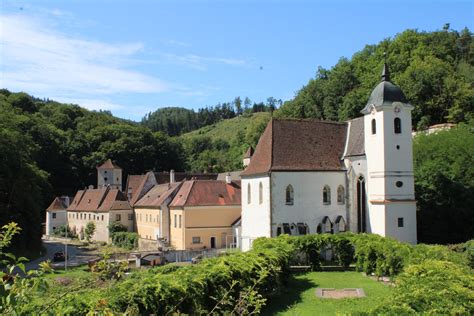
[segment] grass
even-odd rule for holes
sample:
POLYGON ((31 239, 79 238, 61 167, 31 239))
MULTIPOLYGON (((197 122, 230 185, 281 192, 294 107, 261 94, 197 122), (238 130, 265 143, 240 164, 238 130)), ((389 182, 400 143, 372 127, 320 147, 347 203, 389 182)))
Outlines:
POLYGON ((384 284, 375 281, 363 275, 359 272, 307 272, 309 273, 295 274, 291 275, 287 289, 278 295, 269 299, 266 308, 263 310, 262 315, 333 315, 348 314, 356 312, 366 311, 370 309, 381 302, 381 300, 390 294, 392 288, 384 284), (316 287, 343 289, 344 288, 362 288, 367 296, 363 298, 356 298, 336 299, 320 298, 316 297, 316 287))

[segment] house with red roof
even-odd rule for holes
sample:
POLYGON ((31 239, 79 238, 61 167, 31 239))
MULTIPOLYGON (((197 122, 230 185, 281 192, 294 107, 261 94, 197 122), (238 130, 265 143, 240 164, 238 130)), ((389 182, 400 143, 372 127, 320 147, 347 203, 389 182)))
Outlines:
POLYGON ((53 234, 56 229, 67 224, 67 209, 69 205, 70 198, 67 196, 60 197, 56 197, 50 205, 46 210, 46 230, 45 234, 49 236, 53 234))
POLYGON ((233 224, 241 217, 241 190, 240 181, 233 181, 228 177, 225 181, 219 180, 194 180, 184 181, 180 186, 169 206, 170 212, 170 243, 172 247, 178 250, 225 248, 230 246, 235 243, 235 237, 233 234, 233 224))

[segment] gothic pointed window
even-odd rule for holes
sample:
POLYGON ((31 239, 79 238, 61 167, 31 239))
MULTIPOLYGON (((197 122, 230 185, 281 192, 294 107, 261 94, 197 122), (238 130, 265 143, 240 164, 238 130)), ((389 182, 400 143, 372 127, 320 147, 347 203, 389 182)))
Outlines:
POLYGON ((263 202, 263 185, 261 181, 259 184, 259 204, 262 204, 263 202))
POLYGON ((326 185, 323 189, 323 204, 328 205, 332 204, 331 203, 331 192, 330 187, 326 185))
POLYGON ((375 135, 376 133, 376 120, 374 119, 372 119, 371 124, 372 134, 375 135))
POLYGON ((345 198, 344 194, 345 196, 344 191, 345 191, 343 186, 341 184, 338 188, 337 193, 337 203, 341 205, 345 204, 345 198))
POLYGON ((394 130, 395 134, 401 134, 401 119, 397 117, 397 118, 394 119, 394 130))
POLYGON ((286 205, 293 205, 294 201, 294 191, 292 186, 291 184, 287 186, 286 191, 286 205))
POLYGON ((247 204, 251 204, 251 187, 250 182, 247 187, 247 204))

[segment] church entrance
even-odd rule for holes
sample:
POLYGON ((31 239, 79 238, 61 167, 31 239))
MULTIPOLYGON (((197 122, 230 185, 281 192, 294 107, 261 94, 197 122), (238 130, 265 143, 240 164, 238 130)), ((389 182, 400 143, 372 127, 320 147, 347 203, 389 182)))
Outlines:
POLYGON ((365 232, 367 231, 366 224, 366 197, 365 180, 363 176, 358 177, 357 186, 357 218, 358 232, 365 232))

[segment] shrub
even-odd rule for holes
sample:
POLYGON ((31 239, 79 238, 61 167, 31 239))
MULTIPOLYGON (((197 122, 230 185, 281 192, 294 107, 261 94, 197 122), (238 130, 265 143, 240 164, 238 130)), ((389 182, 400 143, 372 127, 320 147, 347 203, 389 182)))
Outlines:
POLYGON ((87 242, 90 242, 91 239, 94 233, 95 233, 96 227, 94 222, 88 222, 86 225, 84 232, 85 238, 87 242))
POLYGON ((116 232, 111 236, 112 238, 112 244, 118 247, 124 248, 130 250, 136 248, 138 245, 138 234, 133 232, 116 232))
POLYGON ((403 273, 401 273, 397 279, 394 295, 370 312, 373 314, 417 314, 421 313, 425 314, 442 315, 474 315, 474 278, 471 272, 466 268, 451 262, 435 260, 426 260, 421 263, 408 266, 403 273))
POLYGON ((120 232, 126 232, 128 231, 127 227, 119 222, 113 221, 108 226, 109 234, 112 235, 115 233, 120 232))
POLYGON ((63 225, 56 227, 53 231, 53 236, 60 237, 65 237, 72 238, 76 237, 76 236, 73 231, 72 232, 68 226, 69 225, 63 225))

